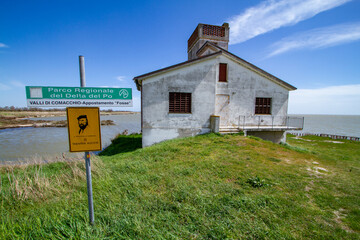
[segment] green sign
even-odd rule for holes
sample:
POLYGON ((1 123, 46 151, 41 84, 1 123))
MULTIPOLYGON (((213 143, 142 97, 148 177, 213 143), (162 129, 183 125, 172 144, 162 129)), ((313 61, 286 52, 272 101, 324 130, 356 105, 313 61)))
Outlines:
POLYGON ((62 107, 75 106, 80 107, 93 106, 97 107, 101 106, 110 107, 132 107, 132 88, 103 88, 81 87, 54 87, 50 86, 46 87, 34 86, 26 86, 27 107, 62 107))

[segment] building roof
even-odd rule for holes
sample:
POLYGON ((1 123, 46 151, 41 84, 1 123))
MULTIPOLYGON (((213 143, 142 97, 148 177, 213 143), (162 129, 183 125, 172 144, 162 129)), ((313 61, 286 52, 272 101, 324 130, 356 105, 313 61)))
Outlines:
POLYGON ((140 85, 141 87, 142 80, 164 72, 166 72, 170 70, 174 70, 174 69, 188 65, 193 64, 202 60, 211 58, 216 56, 221 55, 221 51, 220 51, 207 55, 194 59, 190 60, 177 64, 167 67, 150 72, 145 74, 134 77, 133 79, 135 82, 137 86, 137 89, 140 90, 140 85))
POLYGON ((216 48, 225 53, 231 56, 237 60, 251 70, 255 70, 257 72, 261 73, 261 75, 264 75, 271 80, 272 80, 283 86, 287 86, 285 87, 290 89, 288 90, 296 90, 297 88, 282 80, 273 75, 243 59, 224 49, 210 42, 206 42, 198 51, 197 53, 199 53, 203 51, 207 46, 214 48, 216 48))
POLYGON ((243 66, 253 71, 282 86, 290 91, 292 90, 296 90, 297 88, 282 80, 269 73, 254 65, 237 56, 226 50, 210 42, 206 42, 198 51, 197 54, 199 54, 207 48, 209 48, 213 50, 217 49, 218 51, 204 56, 177 64, 164 68, 134 77, 133 79, 137 85, 137 89, 140 90, 140 86, 142 85, 142 81, 147 78, 169 71, 173 70, 177 68, 196 63, 222 54, 234 60, 243 66))

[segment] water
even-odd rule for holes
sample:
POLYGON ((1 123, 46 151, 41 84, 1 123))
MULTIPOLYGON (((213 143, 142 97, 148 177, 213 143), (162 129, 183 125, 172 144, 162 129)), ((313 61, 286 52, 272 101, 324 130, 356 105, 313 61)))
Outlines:
MULTIPOLYGON (((75 153, 69 153, 68 136, 67 128, 60 128, 53 127, 49 128, 20 128, 0 130, 0 162, 6 162, 21 161, 30 159, 34 156, 44 156, 51 158, 62 157, 62 152, 69 156, 75 155, 79 155, 75 153)), ((101 131, 102 147, 104 148, 108 146, 116 135, 127 129, 129 133, 140 132, 141 128, 141 114, 129 114, 127 115, 112 115, 100 116, 101 120, 113 120, 116 125, 106 126, 101 126, 101 131)), ((45 120, 65 120, 67 117, 51 117, 49 118, 38 118, 45 120)))
POLYGON ((320 133, 337 135, 357 137, 360 137, 360 115, 290 115, 293 116, 300 117, 304 117, 304 129, 299 132, 310 133, 320 133))
MULTIPOLYGON (((75 153, 68 153, 68 137, 67 128, 19 128, 15 129, 10 129, 0 130, 0 162, 22 160, 36 156, 46 156, 50 158, 58 157, 62 157, 62 153, 67 153, 67 155, 75 155, 75 153)), ((360 137, 360 116, 328 115, 292 115, 290 116, 305 117, 304 129, 301 131, 308 133, 322 133, 349 136, 360 137)), ((103 148, 107 146, 111 143, 111 139, 128 128, 129 133, 136 132, 140 132, 141 128, 141 114, 131 114, 129 115, 113 115, 101 116, 101 120, 113 120, 116 125, 112 126, 101 126, 102 144, 103 148)), ((49 120, 65 120, 65 117, 53 117, 51 118, 41 118, 49 120)))

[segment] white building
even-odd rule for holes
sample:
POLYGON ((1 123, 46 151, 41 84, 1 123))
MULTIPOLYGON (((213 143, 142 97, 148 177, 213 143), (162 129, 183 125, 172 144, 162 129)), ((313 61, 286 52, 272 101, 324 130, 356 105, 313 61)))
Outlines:
POLYGON ((223 133, 243 131, 249 135, 254 135, 277 143, 286 141, 285 131, 291 129, 301 129, 303 123, 301 118, 298 122, 287 116, 289 91, 295 90, 296 88, 233 54, 227 51, 229 38, 229 25, 225 23, 221 26, 199 24, 188 41, 188 61, 135 77, 134 81, 141 92, 142 136, 143 147, 151 145, 164 140, 206 133, 213 131, 223 133), (289 120, 298 125, 293 126, 289 120))

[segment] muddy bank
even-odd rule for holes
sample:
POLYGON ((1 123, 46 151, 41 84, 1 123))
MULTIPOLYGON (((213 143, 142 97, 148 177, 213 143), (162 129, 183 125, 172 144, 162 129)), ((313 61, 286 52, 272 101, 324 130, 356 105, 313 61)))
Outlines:
MULTIPOLYGON (((16 119, 27 118, 40 118, 49 117, 66 116, 66 111, 47 111, 43 110, 45 111, 0 111, 0 117, 15 117, 16 119)), ((113 115, 132 114, 136 114, 139 112, 121 111, 100 111, 101 116, 102 115, 113 115)))
MULTIPOLYGON (((0 129, 16 128, 29 127, 67 127, 67 121, 65 120, 57 121, 43 120, 39 120, 19 119, 15 119, 0 117, 0 121, 2 125, 1 124, 0 129)), ((110 120, 102 120, 100 125, 115 125, 114 121, 110 120)))
MULTIPOLYGON (((31 120, 26 118, 15 116, 8 116, 0 115, 0 129, 16 128, 29 127, 67 127, 67 121, 65 120, 58 121, 44 120, 31 120)), ((45 115, 38 115, 34 114, 34 115, 31 116, 26 116, 29 117, 34 118, 35 116, 40 117, 66 116, 65 115, 56 115, 48 114, 44 116, 45 115)), ((114 121, 110 120, 102 120, 100 125, 115 125, 114 121)))

